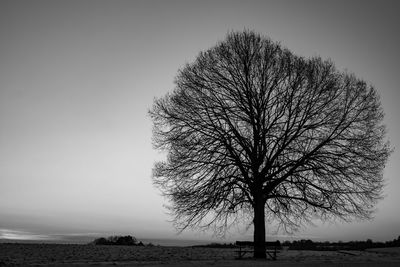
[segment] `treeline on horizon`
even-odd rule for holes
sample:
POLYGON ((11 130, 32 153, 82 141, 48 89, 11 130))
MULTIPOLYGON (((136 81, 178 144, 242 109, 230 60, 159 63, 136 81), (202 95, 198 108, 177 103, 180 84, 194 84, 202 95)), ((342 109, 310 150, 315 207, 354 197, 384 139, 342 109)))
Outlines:
MULTIPOLYGON (((285 248, 289 250, 308 250, 325 251, 348 250, 363 250, 371 248, 398 247, 400 247, 400 235, 398 238, 390 241, 382 242, 375 242, 371 239, 367 239, 366 241, 349 241, 345 242, 341 241, 335 242, 326 241, 322 242, 316 242, 309 239, 308 240, 304 239, 291 241, 287 241, 281 242, 277 240, 279 250, 285 248)), ((91 244, 98 245, 111 245, 134 246, 155 246, 150 243, 146 245, 139 241, 133 236, 128 235, 126 236, 111 236, 107 238, 102 237, 94 240, 91 244)), ((191 247, 223 248, 235 248, 237 247, 235 243, 211 243, 204 245, 196 245, 191 247)))
MULTIPOLYGON (((91 244, 98 245, 114 245, 133 246, 146 246, 140 241, 139 243, 138 241, 135 237, 128 235, 126 236, 111 236, 107 238, 101 237, 94 240, 91 244)), ((150 246, 152 245, 150 244, 149 244, 150 246)))
MULTIPOLYGON (((287 248, 289 250, 310 250, 325 251, 348 250, 363 250, 371 248, 397 247, 400 247, 400 235, 398 238, 390 241, 382 242, 375 242, 369 238, 365 241, 349 241, 345 242, 341 241, 335 242, 326 241, 322 242, 317 242, 307 239, 309 240, 301 239, 303 240, 285 241, 281 243, 278 239, 277 241, 279 245, 279 249, 287 248)), ((210 243, 212 244, 192 246, 195 247, 224 248, 234 248, 236 247, 235 243, 210 243)))

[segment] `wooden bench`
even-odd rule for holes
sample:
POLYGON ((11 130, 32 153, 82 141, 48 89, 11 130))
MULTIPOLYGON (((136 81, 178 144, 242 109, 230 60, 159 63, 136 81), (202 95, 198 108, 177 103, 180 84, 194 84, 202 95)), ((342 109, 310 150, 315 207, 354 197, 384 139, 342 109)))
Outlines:
MULTIPOLYGON (((248 241, 236 241, 236 246, 240 249, 236 251, 235 251, 238 255, 237 259, 242 259, 246 253, 254 253, 254 242, 248 241)), ((277 258, 277 253, 279 253, 278 249, 280 248, 280 244, 277 240, 276 242, 265 242, 266 256, 272 259, 272 260, 276 260, 277 258)))

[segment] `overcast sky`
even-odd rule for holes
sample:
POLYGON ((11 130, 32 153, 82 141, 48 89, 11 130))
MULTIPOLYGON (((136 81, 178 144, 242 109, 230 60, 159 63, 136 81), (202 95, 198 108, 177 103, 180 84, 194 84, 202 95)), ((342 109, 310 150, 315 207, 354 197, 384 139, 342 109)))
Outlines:
MULTIPOLYGON (((400 4, 396 1, 119 1, 39 1, 1 0, 0 5, 0 238, 50 238, 55 234, 100 233, 132 234, 138 237, 171 238, 177 237, 165 208, 166 201, 151 183, 152 164, 163 156, 152 149, 151 136, 152 123, 147 113, 155 97, 161 97, 174 88, 173 80, 178 71, 185 63, 193 61, 200 51, 208 49, 223 39, 229 31, 249 29, 270 37, 295 53, 307 57, 318 55, 324 58, 331 58, 339 69, 350 71, 374 86, 380 95, 386 115, 385 121, 392 146, 400 148, 399 27, 400 4)), ((400 152, 398 148, 391 156, 384 173, 386 181, 385 198, 378 205, 374 220, 366 222, 316 224, 303 229, 293 237, 326 240, 346 240, 359 239, 390 240, 400 235, 400 176, 400 152)), ((185 232, 179 238, 209 239, 209 233, 185 232)), ((230 238, 251 237, 252 233, 233 229, 230 238)), ((286 236, 275 236, 269 229, 267 238, 284 240, 286 236)))

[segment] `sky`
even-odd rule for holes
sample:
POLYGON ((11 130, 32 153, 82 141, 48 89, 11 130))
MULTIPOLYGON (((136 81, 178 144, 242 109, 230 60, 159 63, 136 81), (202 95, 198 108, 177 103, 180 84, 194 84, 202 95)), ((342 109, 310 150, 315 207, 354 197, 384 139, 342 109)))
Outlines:
MULTIPOLYGON (((174 88, 174 78, 180 68, 194 60, 200 51, 206 50, 225 38, 229 31, 253 30, 278 42, 298 55, 307 57, 318 56, 331 59, 340 70, 347 70, 374 86, 381 97, 389 139, 395 150, 386 165, 384 199, 379 202, 374 220, 368 221, 314 223, 291 236, 276 232, 267 225, 267 239, 291 240, 304 238, 316 240, 391 240, 400 236, 400 214, 398 206, 400 202, 400 159, 399 88, 400 36, 398 32, 400 4, 396 1, 144 1, 61 0, 41 1, 0 0, 0 239, 16 240, 21 239, 49 240, 61 236, 112 234, 130 234, 140 238, 214 239, 210 232, 188 231, 178 235, 171 222, 172 218, 165 207, 168 203, 152 183, 151 174, 154 162, 166 156, 152 148, 152 123, 148 113, 155 97, 161 97, 174 88)), ((232 229, 226 238, 232 240, 251 238, 253 232, 242 229, 232 229)))

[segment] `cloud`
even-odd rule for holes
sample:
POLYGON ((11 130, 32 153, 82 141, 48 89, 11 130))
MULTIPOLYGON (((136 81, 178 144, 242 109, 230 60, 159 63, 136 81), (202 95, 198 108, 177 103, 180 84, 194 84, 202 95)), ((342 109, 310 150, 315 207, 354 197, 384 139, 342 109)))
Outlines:
POLYGON ((0 239, 13 240, 36 240, 40 241, 49 240, 53 240, 58 239, 54 237, 49 235, 37 234, 25 231, 21 231, 8 229, 0 229, 0 239))

